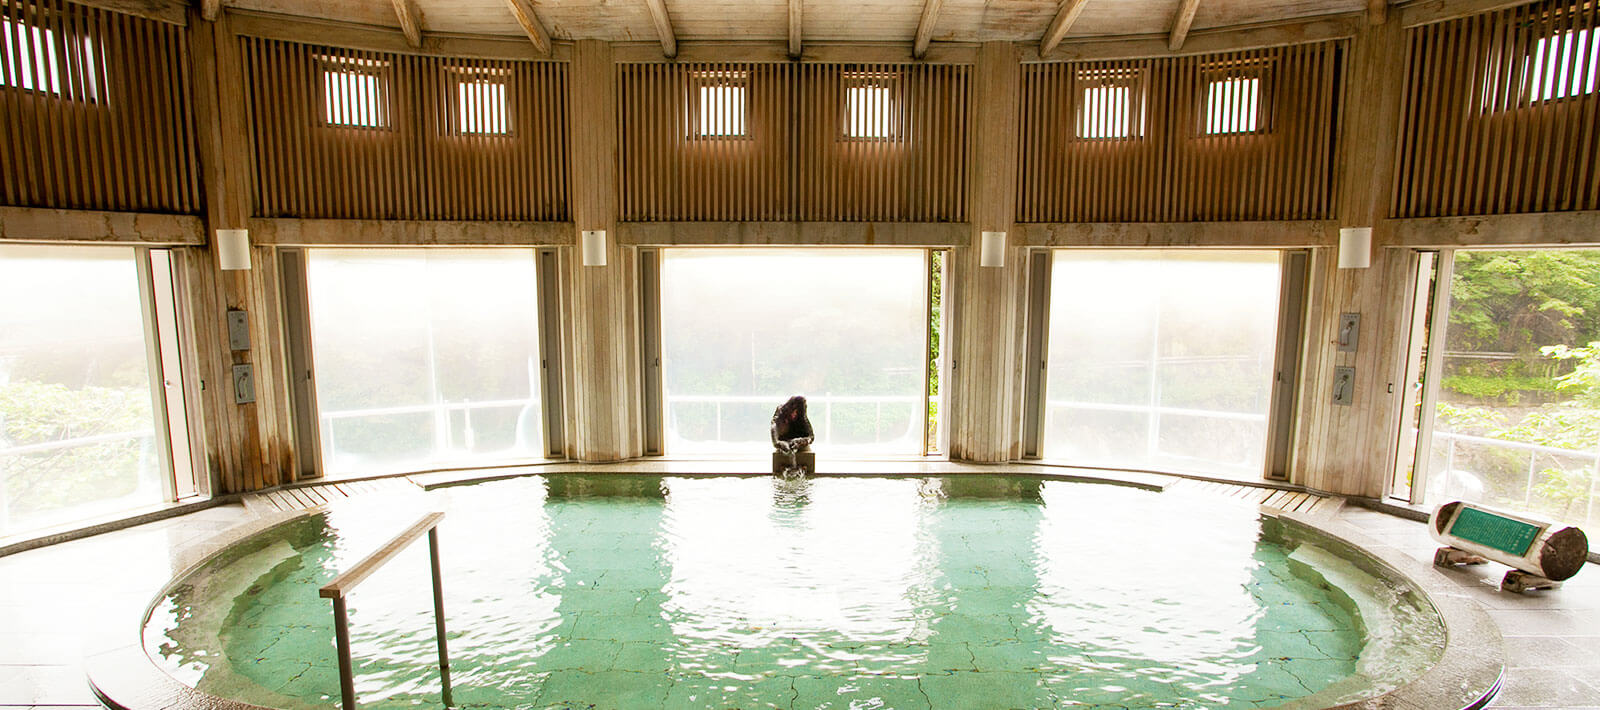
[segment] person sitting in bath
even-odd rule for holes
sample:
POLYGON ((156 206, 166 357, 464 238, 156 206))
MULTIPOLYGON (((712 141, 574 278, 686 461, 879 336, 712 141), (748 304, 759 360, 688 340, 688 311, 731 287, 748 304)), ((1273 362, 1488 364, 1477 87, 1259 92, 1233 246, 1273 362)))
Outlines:
POLYGON ((800 469, 796 460, 796 452, 809 451, 809 445, 814 441, 814 433, 806 413, 806 399, 802 396, 797 395, 790 398, 776 409, 771 422, 771 438, 776 451, 787 456, 788 462, 785 468, 785 474, 800 469))

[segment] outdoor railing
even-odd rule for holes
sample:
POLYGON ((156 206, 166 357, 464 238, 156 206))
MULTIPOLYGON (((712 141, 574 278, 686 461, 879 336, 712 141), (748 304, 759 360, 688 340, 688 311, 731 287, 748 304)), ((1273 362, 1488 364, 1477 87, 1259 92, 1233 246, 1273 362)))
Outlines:
MULTIPOLYGON (((1525 510, 1532 505, 1540 456, 1557 457, 1564 460, 1585 462, 1589 472, 1589 489, 1585 500, 1592 501, 1600 491, 1600 450, 1578 450, 1436 430, 1431 434, 1436 449, 1440 442, 1445 442, 1445 476, 1446 486, 1450 485, 1451 474, 1462 473, 1478 477, 1486 476, 1487 472, 1456 468, 1458 446, 1463 444, 1517 452, 1517 456, 1526 455, 1528 461, 1525 473, 1525 481, 1522 487, 1522 505, 1525 510)), ((1448 487, 1443 494, 1452 495, 1448 487)), ((1492 501, 1473 501, 1492 504, 1492 501)), ((1588 522, 1581 519, 1570 522, 1588 522)))
MULTIPOLYGON (((890 404, 914 404, 924 399, 919 395, 807 395, 808 415, 820 441, 832 441, 835 424, 833 406, 848 404, 869 404, 874 406, 873 442, 878 444, 884 440, 883 406, 890 404)), ((714 436, 710 441, 723 442, 723 406, 759 404, 774 409, 788 398, 780 396, 745 395, 668 395, 665 400, 669 417, 674 406, 681 404, 710 404, 714 406, 714 436)), ((894 417, 889 422, 893 426, 891 440, 901 438, 909 433, 908 427, 914 429, 921 418, 927 416, 925 412, 914 412, 908 417, 894 417)), ((926 401, 931 404, 937 402, 939 396, 930 396, 926 401)), ((760 420, 760 429, 766 430, 766 419, 760 420)))
POLYGON ((435 621, 443 700, 446 706, 453 705, 444 617, 437 526, 444 516, 444 512, 434 512, 427 515, 320 589, 320 597, 332 599, 341 683, 342 705, 345 710, 354 710, 356 703, 348 618, 345 597, 350 591, 419 537, 426 533, 429 541, 435 621))

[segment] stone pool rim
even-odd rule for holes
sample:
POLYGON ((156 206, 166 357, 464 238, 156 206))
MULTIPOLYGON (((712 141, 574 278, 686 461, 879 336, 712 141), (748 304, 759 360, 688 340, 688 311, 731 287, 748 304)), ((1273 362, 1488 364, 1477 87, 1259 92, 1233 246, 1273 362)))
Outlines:
MULTIPOLYGON (((1416 589, 1438 614, 1445 630, 1445 647, 1438 662, 1407 684, 1369 699, 1332 706, 1308 704, 1304 698, 1278 707, 1300 710, 1374 710, 1396 708, 1423 710, 1476 710, 1487 706, 1499 692, 1505 671, 1503 640, 1499 629, 1477 603, 1433 566, 1411 558, 1392 548, 1371 549, 1353 540, 1360 532, 1341 520, 1260 507, 1260 514, 1329 539, 1368 559, 1358 565, 1416 589)), ((155 707, 179 709, 249 710, 263 707, 207 693, 180 683, 148 656, 143 643, 144 630, 157 604, 173 589, 208 562, 240 542, 302 518, 326 512, 331 506, 321 505, 301 510, 273 513, 213 536, 152 595, 141 617, 134 642, 88 657, 86 665, 90 690, 105 707, 127 710, 155 707)), ((1006 466, 971 471, 902 473, 820 474, 816 477, 915 478, 973 475, 1025 477, 1056 481, 1127 486, 1163 493, 1168 486, 1136 471, 1119 477, 1101 469, 1087 475, 1006 466)), ((672 477, 768 477, 772 474, 658 472, 633 470, 601 470, 585 467, 579 470, 531 471, 508 475, 469 476, 417 486, 422 491, 534 476, 597 475, 672 477)), ((362 495, 362 501, 399 496, 391 492, 362 495)))

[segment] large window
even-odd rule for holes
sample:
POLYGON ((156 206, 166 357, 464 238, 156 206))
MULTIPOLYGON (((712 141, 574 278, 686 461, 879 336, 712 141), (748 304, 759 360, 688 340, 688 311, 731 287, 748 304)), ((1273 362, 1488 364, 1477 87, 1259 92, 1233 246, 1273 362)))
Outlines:
POLYGON ((149 344, 152 336, 141 298, 140 262, 133 248, 0 246, 0 535, 52 526, 159 502, 171 496, 164 423, 158 422, 149 344))
POLYGON ((406 470, 543 457, 541 366, 536 289, 536 253, 532 250, 455 250, 433 249, 354 250, 318 249, 307 252, 307 278, 323 465, 329 473, 406 470))
MULTIPOLYGON (((1529 251, 1457 250, 1439 258, 1436 307, 1427 338, 1412 337, 1412 359, 1421 363, 1419 416, 1406 421, 1418 430, 1404 434, 1420 433, 1415 461, 1400 458, 1393 494, 1430 505, 1458 498, 1588 526, 1600 521, 1596 482, 1600 466, 1600 336, 1600 250, 1533 250, 1529 251)), ((1418 309, 1428 309, 1427 299, 1418 298, 1418 309)))
POLYGON ((1055 254, 1052 267, 1043 457, 1079 464, 1188 472, 1257 480, 1263 473, 1274 370, 1280 279, 1280 255, 1273 251, 1063 250, 1055 254))
POLYGON ((660 303, 663 370, 665 448, 667 453, 761 455, 770 449, 768 426, 774 408, 792 394, 806 395, 819 450, 854 455, 923 454, 927 414, 928 252, 909 249, 667 249, 661 255, 660 303))

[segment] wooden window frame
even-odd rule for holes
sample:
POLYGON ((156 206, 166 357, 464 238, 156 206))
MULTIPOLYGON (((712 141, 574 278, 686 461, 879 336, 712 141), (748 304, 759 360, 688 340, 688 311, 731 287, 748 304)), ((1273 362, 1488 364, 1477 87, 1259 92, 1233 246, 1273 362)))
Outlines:
MULTIPOLYGON (((750 141, 749 103, 752 72, 748 69, 698 69, 688 71, 687 90, 685 96, 686 138, 692 141, 750 141), (706 110, 704 89, 737 89, 738 103, 738 114, 726 116, 737 122, 738 132, 706 132, 702 126, 702 116, 706 110)), ((732 128, 731 125, 712 124, 714 128, 732 128)))
POLYGON ((393 61, 385 59, 342 56, 318 53, 315 57, 318 81, 319 126, 330 129, 392 132, 396 130, 395 113, 392 106, 395 93, 393 89, 394 78, 393 61), (374 111, 377 118, 377 125, 355 121, 357 112, 354 104, 340 107, 340 111, 348 111, 347 121, 336 120, 329 100, 332 86, 329 81, 334 75, 361 76, 372 77, 376 84, 376 99, 374 111))
POLYGON ((28 17, 0 16, 0 91, 13 91, 65 102, 105 107, 109 105, 108 73, 104 40, 90 32, 82 31, 69 20, 56 28, 45 20, 43 11, 33 10, 28 17), (45 85, 27 86, 23 84, 41 82, 45 85), (39 72, 42 59, 46 71, 39 72), (21 66, 12 66, 19 57, 21 66))
POLYGON ((1221 138, 1271 134, 1273 127, 1273 110, 1275 65, 1269 60, 1253 58, 1206 65, 1201 68, 1199 89, 1196 95, 1196 107, 1195 136, 1201 138, 1221 138), (1256 80, 1254 128, 1246 130, 1211 130, 1211 109, 1212 87, 1224 82, 1247 80, 1256 80))
POLYGON ((840 99, 840 122, 839 141, 844 142, 904 142, 908 134, 905 128, 907 120, 905 82, 901 71, 847 70, 842 73, 842 95, 840 99), (872 125, 882 125, 887 129, 883 135, 858 135, 853 132, 855 117, 852 109, 851 92, 858 89, 880 89, 885 91, 887 117, 875 113, 865 117, 866 122, 872 125))
POLYGON ((1148 71, 1143 67, 1074 68, 1072 79, 1072 95, 1074 103, 1072 136, 1075 141, 1098 142, 1140 141, 1148 135, 1146 123, 1147 113, 1148 71), (1126 107, 1127 131, 1120 135, 1085 135, 1085 114, 1088 92, 1092 90, 1124 87, 1128 90, 1126 107))
MULTIPOLYGON (((474 67, 447 65, 443 67, 448 78, 446 83, 450 88, 447 104, 447 113, 450 123, 447 129, 449 135, 456 137, 485 138, 513 138, 516 133, 516 123, 513 108, 512 87, 514 72, 510 67, 474 67), (463 99, 462 88, 478 84, 487 85, 499 85, 502 90, 502 112, 504 120, 504 130, 468 130, 468 116, 463 99)), ((480 124, 486 121, 485 115, 480 112, 478 116, 480 124)))

